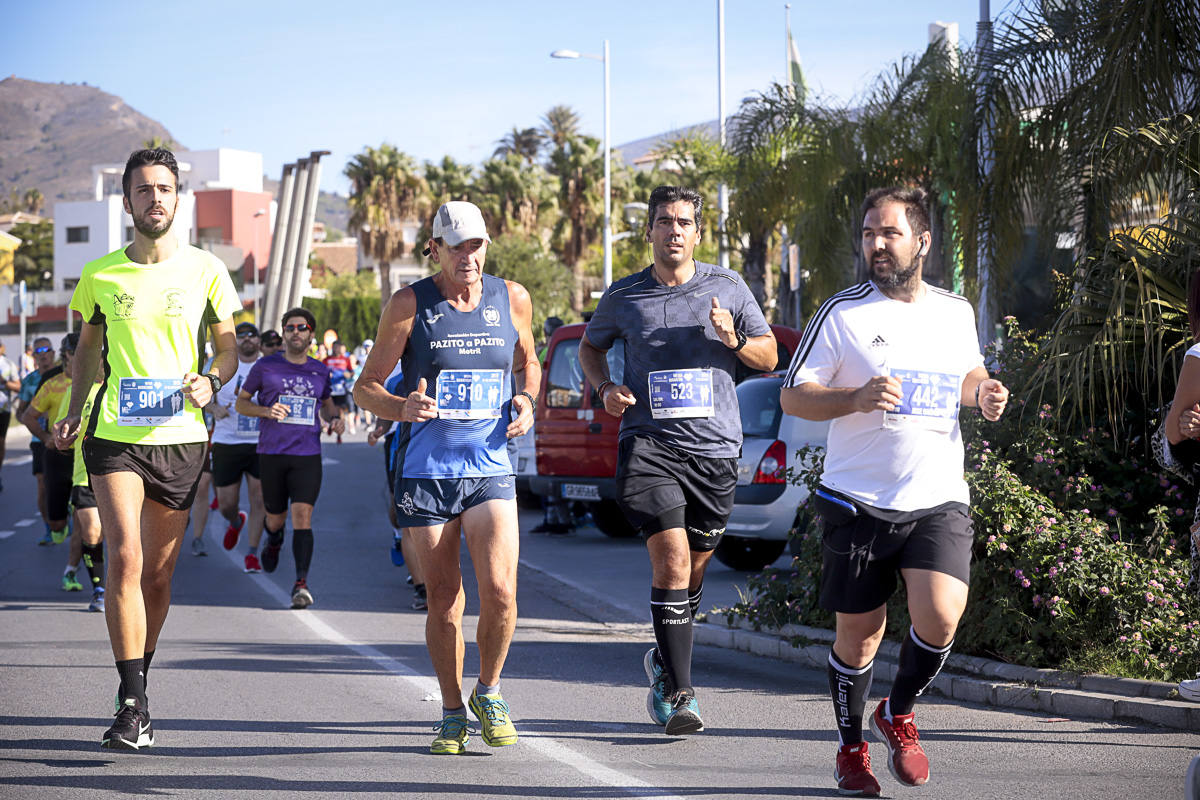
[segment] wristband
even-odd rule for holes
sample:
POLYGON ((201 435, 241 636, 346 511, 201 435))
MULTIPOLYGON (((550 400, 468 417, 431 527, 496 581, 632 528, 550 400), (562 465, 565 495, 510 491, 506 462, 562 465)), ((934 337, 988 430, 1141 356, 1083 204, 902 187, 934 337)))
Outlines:
POLYGON ((597 394, 602 404, 604 401, 604 391, 607 387, 617 385, 611 380, 605 379, 597 388, 597 394))
POLYGON ((977 408, 980 407, 980 400, 979 400, 982 381, 976 384, 975 395, 975 405, 977 408))
POLYGON ((516 394, 525 396, 529 400, 531 407, 531 411, 536 411, 536 402, 534 398, 531 394, 526 391, 522 390, 516 394))

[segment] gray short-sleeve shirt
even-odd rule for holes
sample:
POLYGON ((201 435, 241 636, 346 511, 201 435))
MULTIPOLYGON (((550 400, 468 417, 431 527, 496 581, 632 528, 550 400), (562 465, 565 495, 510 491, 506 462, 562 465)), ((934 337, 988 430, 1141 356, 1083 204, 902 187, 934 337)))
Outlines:
POLYGON ((697 261, 695 275, 681 286, 666 286, 657 280, 651 267, 612 284, 602 297, 585 333, 590 344, 607 351, 619 337, 625 341, 624 381, 638 401, 622 415, 620 439, 639 433, 688 452, 711 457, 728 458, 739 456, 742 439, 740 413, 733 381, 738 355, 718 338, 709 319, 713 296, 732 313, 735 328, 751 338, 772 332, 748 287, 737 272, 697 261), (673 419, 655 419, 650 412, 649 383, 651 371, 685 369, 712 369, 713 415, 673 419))

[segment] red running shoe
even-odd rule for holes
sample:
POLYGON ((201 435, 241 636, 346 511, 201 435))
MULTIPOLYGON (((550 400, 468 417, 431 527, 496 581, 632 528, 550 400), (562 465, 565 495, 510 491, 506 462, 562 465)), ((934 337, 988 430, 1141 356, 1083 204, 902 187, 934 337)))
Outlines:
POLYGON ((262 571, 262 567, 256 554, 250 553, 245 555, 244 564, 244 572, 249 574, 254 573, 259 573, 262 571))
POLYGON ((214 495, 211 501, 209 506, 210 510, 218 510, 218 498, 214 495))
POLYGON ((881 794, 881 788, 871 769, 867 742, 861 742, 850 745, 841 746, 838 751, 834 776, 838 783, 838 790, 841 795, 877 797, 881 794))
POLYGON ((243 527, 247 518, 247 513, 239 510, 236 525, 232 523, 228 525, 223 538, 223 546, 225 550, 232 550, 237 544, 240 535, 240 531, 243 527))
POLYGON ((890 724, 883 715, 887 701, 885 697, 870 718, 870 727, 875 736, 887 745, 889 750, 888 766, 894 777, 903 784, 910 786, 918 786, 926 783, 929 778, 929 761, 919 743, 919 735, 913 721, 915 714, 893 715, 893 720, 890 724))

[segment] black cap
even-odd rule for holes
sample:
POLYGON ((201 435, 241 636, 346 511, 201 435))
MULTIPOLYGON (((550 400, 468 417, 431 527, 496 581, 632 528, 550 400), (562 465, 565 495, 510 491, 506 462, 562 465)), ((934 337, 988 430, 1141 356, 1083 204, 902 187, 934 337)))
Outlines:
POLYGON ((260 340, 263 345, 271 346, 275 346, 282 343, 282 337, 276 330, 267 330, 261 334, 260 340))
POLYGON ((235 329, 236 334, 246 331, 250 331, 257 335, 259 332, 258 328, 251 322, 246 321, 238 324, 235 329))

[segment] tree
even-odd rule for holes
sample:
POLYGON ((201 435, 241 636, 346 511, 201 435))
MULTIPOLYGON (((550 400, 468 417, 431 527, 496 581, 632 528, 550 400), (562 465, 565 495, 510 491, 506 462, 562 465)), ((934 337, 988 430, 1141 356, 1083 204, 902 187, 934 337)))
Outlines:
POLYGON ((534 338, 539 338, 545 320, 549 315, 571 320, 571 293, 569 285, 563 280, 564 268, 546 249, 539 238, 516 234, 509 234, 495 239, 488 249, 486 266, 489 273, 522 284, 529 293, 532 302, 534 338))
POLYGON ((533 164, 536 160, 541 149, 543 140, 541 132, 537 128, 531 127, 523 129, 514 126, 511 131, 499 140, 493 154, 493 158, 502 158, 509 155, 516 155, 528 164, 533 164))
POLYGON ((23 202, 25 210, 34 215, 39 215, 44 207, 44 198, 40 191, 36 188, 31 188, 26 190, 23 196, 23 202))
POLYGON ((431 237, 433 217, 442 204, 452 201, 470 199, 474 178, 474 168, 468 164, 462 164, 446 155, 438 165, 427 161, 424 166, 424 173, 428 194, 427 215, 418 234, 418 244, 426 241, 431 237))
POLYGON ((14 225, 9 233, 23 241, 14 254, 14 282, 26 281, 28 288, 38 290, 52 288, 53 265, 53 223, 48 220, 36 223, 23 222, 14 225))
POLYGON ((549 109, 543 117, 540 131, 543 139, 552 150, 558 150, 564 148, 569 140, 579 135, 579 118, 577 113, 567 105, 556 105, 549 109))
POLYGON ((412 157, 385 143, 378 148, 367 147, 363 152, 353 157, 343 172, 352 184, 348 200, 351 211, 349 224, 359 237, 364 251, 370 254, 378 264, 382 301, 386 302, 392 294, 390 263, 406 254, 402 226, 405 221, 419 216, 427 199, 427 187, 412 157))
POLYGON ((559 180, 558 203, 561 215, 555 233, 563 263, 571 270, 573 282, 572 307, 576 312, 582 312, 585 304, 586 288, 584 254, 586 248, 599 240, 601 233, 599 208, 603 207, 603 157, 598 140, 586 136, 570 137, 550 153, 549 170, 559 180))
POLYGON ((516 153, 510 153, 502 158, 493 158, 483 164, 472 193, 483 214, 490 234, 495 238, 511 230, 528 237, 541 235, 543 219, 555 205, 556 188, 552 177, 539 165, 528 165, 516 153))
POLYGON ((146 149, 163 149, 174 150, 179 148, 179 144, 169 137, 165 139, 160 136, 156 135, 148 139, 142 141, 142 147, 146 149))

